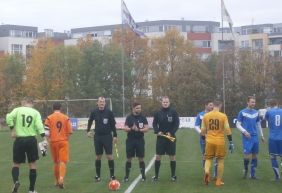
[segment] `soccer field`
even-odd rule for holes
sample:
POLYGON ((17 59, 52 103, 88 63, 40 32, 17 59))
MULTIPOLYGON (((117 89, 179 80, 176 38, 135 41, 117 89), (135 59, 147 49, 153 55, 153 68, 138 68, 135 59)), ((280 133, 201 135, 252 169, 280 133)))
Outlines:
MULTIPOLYGON (((241 142, 240 135, 237 130, 233 130, 233 139, 235 146, 235 150, 234 154, 228 154, 225 163, 224 181, 225 185, 221 187, 215 187, 213 183, 208 186, 204 185, 202 179, 201 155, 199 145, 199 137, 194 130, 187 129, 180 129, 177 133, 177 167, 176 172, 179 179, 174 183, 170 181, 170 173, 169 160, 167 156, 163 157, 160 170, 160 178, 158 182, 154 182, 150 179, 154 174, 154 167, 151 168, 147 174, 147 182, 139 182, 132 192, 135 193, 155 193, 159 192, 164 193, 211 193, 215 192, 230 193, 255 193, 260 192, 277 193, 281 193, 282 189, 282 182, 272 182, 273 174, 267 151, 267 143, 261 145, 257 174, 259 180, 242 180, 242 170, 243 166, 242 161, 241 142)), ((99 193, 110 192, 107 188, 109 175, 108 164, 104 156, 102 163, 102 181, 99 183, 94 182, 95 171, 94 164, 95 158, 92 139, 86 138, 86 132, 78 131, 73 134, 71 141, 71 160, 68 165, 65 183, 66 189, 62 190, 58 189, 53 186, 53 181, 52 164, 50 154, 46 157, 40 159, 38 163, 38 175, 36 189, 39 193, 92 193, 94 192, 99 193)), ((0 164, 1 162, 0 172, 1 178, 0 193, 10 193, 12 185, 11 171, 12 149, 12 140, 8 132, 0 132, 0 164)), ((117 179, 121 182, 121 189, 117 192, 124 192, 135 178, 139 175, 139 166, 136 158, 133 162, 129 182, 123 183, 125 159, 125 142, 126 134, 122 131, 118 131, 119 143, 118 141, 119 158, 115 157, 116 175, 117 179)), ((146 164, 148 164, 153 157, 155 152, 155 136, 151 129, 146 135, 146 164)), ((21 185, 18 193, 26 193, 28 189, 28 168, 26 164, 21 167, 20 174, 20 179, 21 185)))

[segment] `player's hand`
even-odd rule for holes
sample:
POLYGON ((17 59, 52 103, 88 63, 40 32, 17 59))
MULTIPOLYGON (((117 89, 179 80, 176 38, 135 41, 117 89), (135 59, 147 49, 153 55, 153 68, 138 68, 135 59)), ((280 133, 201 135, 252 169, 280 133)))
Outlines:
POLYGON ((169 136, 171 136, 171 133, 169 132, 165 133, 169 136))
POLYGON ((229 142, 229 152, 232 153, 234 152, 235 147, 233 143, 234 142, 229 142))
POLYGON ((139 131, 138 127, 134 124, 132 128, 132 130, 137 131, 139 131))
POLYGON ((41 154, 43 157, 47 155, 47 153, 48 143, 46 139, 42 140, 44 141, 38 143, 41 154))
POLYGON ((251 136, 249 132, 245 131, 243 133, 245 137, 250 138, 251 136))
POLYGON ((157 135, 160 135, 158 136, 163 135, 163 132, 160 131, 160 133, 159 131, 157 135))
POLYGON ((265 143, 265 139, 264 136, 261 136, 261 140, 264 144, 265 143))
POLYGON ((95 134, 96 133, 91 132, 93 131, 88 131, 90 132, 87 132, 87 136, 90 138, 93 138, 95 134))
POLYGON ((16 138, 16 131, 13 129, 11 132, 11 136, 12 138, 16 138))
POLYGON ((117 137, 113 137, 113 143, 116 144, 117 142, 117 137))
POLYGON ((131 130, 132 129, 126 126, 124 129, 125 132, 130 132, 131 130))
POLYGON ((46 147, 47 147, 49 143, 48 142, 47 138, 45 136, 44 139, 42 142, 42 144, 46 147))

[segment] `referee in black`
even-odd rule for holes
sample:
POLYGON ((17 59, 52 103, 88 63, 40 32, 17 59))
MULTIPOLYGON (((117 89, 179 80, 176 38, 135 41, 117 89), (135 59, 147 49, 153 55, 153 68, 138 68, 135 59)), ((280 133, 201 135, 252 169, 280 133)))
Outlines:
POLYGON ((135 101, 132 105, 132 113, 126 117, 125 125, 125 129, 123 129, 127 132, 126 147, 126 152, 127 160, 125 166, 125 173, 124 182, 127 182, 128 180, 131 167, 131 161, 135 156, 138 157, 139 161, 139 166, 142 178, 142 182, 146 180, 145 173, 145 165, 144 160, 145 146, 144 133, 148 131, 149 127, 148 126, 148 122, 146 118, 146 117, 141 114, 141 104, 135 101))
POLYGON ((155 134, 157 134, 156 150, 155 167, 155 177, 154 175, 152 180, 157 181, 159 177, 159 170, 161 163, 161 156, 166 154, 169 155, 170 161, 171 175, 171 179, 174 183, 175 182, 177 178, 175 174, 176 166, 176 155, 175 157, 176 149, 176 141, 173 142, 166 138, 162 136, 160 136, 164 134, 175 138, 175 134, 179 127, 179 117, 178 113, 174 109, 170 107, 170 104, 169 97, 165 96, 161 98, 161 104, 162 108, 157 112, 155 113, 153 121, 153 126, 155 134))
POLYGON ((97 103, 97 108, 91 112, 90 116, 88 121, 87 132, 88 137, 93 137, 94 135, 94 143, 96 155, 95 168, 96 166, 96 174, 95 178, 96 182, 100 182, 101 180, 100 174, 101 168, 101 159, 103 154, 103 150, 105 150, 105 153, 108 160, 108 164, 110 172, 110 180, 114 180, 115 179, 114 170, 114 162, 112 154, 112 150, 113 144, 117 142, 117 136, 115 124, 116 124, 113 112, 107 108, 105 107, 106 103, 104 97, 99 97, 97 103), (91 132, 90 129, 92 125, 93 121, 95 121, 95 126, 94 133, 91 132))

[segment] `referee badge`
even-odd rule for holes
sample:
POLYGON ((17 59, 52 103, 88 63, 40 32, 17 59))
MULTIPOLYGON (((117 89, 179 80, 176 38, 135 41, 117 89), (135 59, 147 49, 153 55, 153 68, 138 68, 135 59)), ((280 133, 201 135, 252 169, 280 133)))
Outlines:
POLYGON ((167 116, 168 120, 168 122, 172 122, 173 121, 173 117, 171 116, 167 116))
POLYGON ((143 123, 139 123, 138 126, 140 129, 144 127, 144 124, 143 123))
POLYGON ((107 124, 108 123, 108 119, 106 118, 103 119, 103 124, 107 124))

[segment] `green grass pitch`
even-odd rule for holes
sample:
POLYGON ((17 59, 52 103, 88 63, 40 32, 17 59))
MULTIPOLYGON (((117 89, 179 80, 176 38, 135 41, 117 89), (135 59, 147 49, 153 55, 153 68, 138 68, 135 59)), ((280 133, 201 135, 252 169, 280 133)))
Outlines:
MULTIPOLYGON (((201 157, 199 143, 199 137, 194 130, 186 129, 180 129, 177 133, 177 168, 176 172, 179 179, 174 183, 170 181, 170 170, 168 156, 163 156, 160 171, 160 179, 157 183, 150 180, 154 173, 154 167, 151 168, 147 174, 147 182, 139 182, 132 192, 137 193, 199 193, 255 193, 259 192, 276 193, 281 193, 282 187, 282 181, 274 182, 270 180, 274 177, 267 151, 267 143, 261 143, 257 173, 259 180, 242 180, 242 155, 241 140, 239 132, 234 129, 233 134, 233 139, 235 146, 235 153, 227 155, 225 163, 224 179, 225 185, 221 187, 215 187, 213 183, 207 186, 203 184, 202 177, 201 157)), ((109 176, 108 164, 104 156, 102 162, 102 180, 99 184, 94 182, 95 171, 94 164, 95 157, 92 139, 86 138, 86 131, 76 131, 71 138, 71 160, 67 167, 67 175, 65 181, 65 185, 66 189, 62 190, 55 188, 53 184, 52 162, 49 153, 47 157, 41 158, 38 162, 38 176, 36 186, 36 190, 40 193, 105 193, 110 192, 107 187, 109 176)), ((9 132, 0 132, 0 176, 0 193, 10 193, 12 185, 11 171, 12 159, 12 145, 13 141, 10 137, 9 132)), ((115 171, 117 179, 121 182, 121 189, 117 192, 124 192, 135 178, 139 175, 138 160, 134 159, 132 165, 129 182, 123 183, 125 159, 125 142, 126 134, 122 131, 118 131, 118 140, 119 158, 115 158, 115 171)), ((155 152, 155 136, 151 130, 145 135, 146 141, 146 165, 151 160, 155 152)), ((28 170, 27 163, 21 166, 20 175, 20 179, 21 185, 18 193, 26 193, 28 189, 28 170)))

